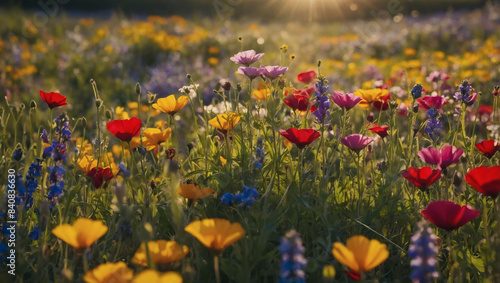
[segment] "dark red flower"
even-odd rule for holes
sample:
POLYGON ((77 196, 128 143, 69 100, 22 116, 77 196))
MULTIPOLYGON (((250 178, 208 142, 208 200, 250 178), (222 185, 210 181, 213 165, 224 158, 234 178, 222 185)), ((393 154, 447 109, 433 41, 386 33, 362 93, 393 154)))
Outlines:
POLYGON ((480 116, 484 115, 488 115, 488 116, 492 114, 493 112, 493 107, 489 105, 480 105, 478 111, 480 116))
POLYGON ((441 178, 441 170, 437 169, 431 169, 431 167, 416 168, 410 167, 407 170, 402 172, 402 176, 413 184, 421 190, 426 191, 428 187, 441 178))
POLYGON ((495 140, 487 140, 480 143, 476 144, 475 145, 476 149, 477 149, 482 152, 484 156, 490 159, 491 159, 500 147, 495 140))
POLYGON ((422 108, 428 110, 433 107, 439 110, 447 103, 446 98, 443 96, 425 96, 425 97, 418 99, 419 104, 421 109, 422 108))
POLYGON ((383 111, 387 110, 389 106, 388 101, 390 100, 391 96, 390 92, 389 94, 383 97, 378 100, 373 102, 373 106, 379 111, 383 111))
POLYGON ((300 82, 304 82, 302 83, 308 84, 312 82, 316 77, 316 72, 312 70, 311 71, 303 72, 299 74, 298 73, 297 80, 300 82))
POLYGON ((47 93, 40 90, 39 92, 40 96, 44 102, 46 102, 49 108, 51 109, 62 106, 67 105, 66 98, 66 97, 58 93, 53 92, 47 93))
POLYGON ((296 144, 297 147, 301 149, 308 145, 318 138, 319 136, 320 138, 320 133, 317 131, 313 129, 301 129, 291 128, 285 131, 281 131, 280 135, 281 135, 293 143, 296 144))
POLYGON ((470 206, 466 205, 462 206, 451 201, 443 200, 435 201, 429 203, 426 209, 422 210, 421 213, 425 218, 440 228, 448 230, 456 229, 464 225, 481 214, 481 211, 476 210, 470 206))
POLYGON ((123 141, 129 142, 134 137, 139 135, 141 130, 142 121, 138 118, 132 117, 131 119, 121 120, 117 120, 111 121, 107 123, 107 127, 108 131, 112 133, 116 137, 123 141))
POLYGON ((113 179, 113 175, 110 168, 97 168, 93 167, 87 174, 88 177, 92 178, 92 182, 94 187, 97 189, 104 185, 103 189, 104 188, 106 188, 110 180, 113 179))
POLYGON ((375 125, 372 127, 367 129, 377 134, 382 138, 383 138, 389 135, 387 131, 388 131, 389 127, 387 126, 379 126, 375 125))
POLYGON ((287 96, 284 100, 285 104, 294 109, 295 110, 305 111, 308 109, 309 103, 309 95, 305 94, 292 94, 287 96))
POLYGON ((361 279, 361 275, 358 273, 354 271, 350 270, 349 272, 345 270, 344 269, 344 273, 354 280, 357 281, 359 281, 361 279))
POLYGON ((496 166, 490 167, 482 166, 473 169, 469 171, 465 177, 466 181, 479 192, 487 196, 494 198, 500 193, 500 166, 496 166))

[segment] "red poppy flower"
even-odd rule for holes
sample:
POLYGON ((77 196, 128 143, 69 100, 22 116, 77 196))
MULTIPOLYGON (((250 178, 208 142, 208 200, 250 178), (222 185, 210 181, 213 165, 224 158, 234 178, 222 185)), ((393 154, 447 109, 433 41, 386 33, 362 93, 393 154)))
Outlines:
POLYGON ((482 167, 475 168, 469 171, 465 177, 466 181, 479 192, 487 196, 494 198, 500 193, 500 166, 495 166, 491 167, 481 166, 482 167))
POLYGON ((426 191, 428 187, 441 178, 441 170, 437 169, 434 170, 429 167, 417 168, 409 167, 407 170, 402 172, 402 176, 406 179, 412 183, 422 191, 426 191))
POLYGON ((422 210, 421 213, 425 218, 440 228, 447 230, 451 230, 456 229, 464 225, 481 214, 481 212, 467 205, 462 206, 451 201, 443 200, 430 202, 426 209, 422 210))
POLYGON ((478 111, 478 112, 480 116, 485 115, 489 115, 493 113, 493 107, 489 105, 480 105, 478 111))
POLYGON ((312 82, 316 77, 316 72, 312 70, 311 71, 303 72, 299 74, 298 73, 297 80, 300 82, 304 82, 302 83, 308 84, 312 82))
POLYGON ((54 109, 53 108, 62 106, 67 105, 66 98, 66 97, 58 93, 53 92, 47 93, 40 90, 39 92, 40 96, 44 102, 46 102, 50 109, 54 109))
POLYGON ((309 103, 309 95, 305 94, 293 94, 295 95, 290 95, 285 98, 284 100, 285 104, 294 109, 295 110, 305 111, 308 109, 309 103))
POLYGON ((387 131, 390 128, 387 126, 380 126, 374 125, 374 126, 368 129, 374 133, 378 134, 381 138, 383 138, 389 135, 387 131))
POLYGON ((374 101, 373 104, 374 108, 378 110, 379 111, 383 111, 387 110, 389 106, 388 101, 390 100, 391 96, 390 92, 389 94, 385 96, 380 98, 380 100, 374 101))
POLYGON ((491 159, 500 147, 495 140, 487 140, 480 143, 476 144, 475 145, 476 149, 477 149, 482 152, 484 156, 490 159, 491 159))
POLYGON ((297 147, 301 149, 313 142, 315 140, 319 137, 320 137, 320 133, 317 131, 313 129, 301 129, 291 128, 285 131, 281 131, 280 135, 281 135, 293 143, 296 144, 297 147))
POLYGON ((108 131, 112 133, 116 137, 123 141, 130 142, 131 139, 139 135, 141 130, 142 121, 138 118, 132 117, 131 119, 121 120, 117 120, 111 121, 107 123, 107 127, 108 131))
POLYGON ((100 168, 98 169, 94 167, 87 174, 87 176, 92 178, 92 181, 93 185, 96 189, 100 188, 103 184, 104 182, 104 187, 102 188, 106 188, 110 180, 113 179, 113 175, 110 168, 100 168))

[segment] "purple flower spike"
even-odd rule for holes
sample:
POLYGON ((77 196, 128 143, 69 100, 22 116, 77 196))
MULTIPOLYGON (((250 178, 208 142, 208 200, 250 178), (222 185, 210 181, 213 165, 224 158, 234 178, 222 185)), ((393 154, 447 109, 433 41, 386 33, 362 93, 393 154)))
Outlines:
POLYGON ((262 70, 261 68, 251 67, 239 67, 238 70, 239 73, 242 74, 246 75, 248 77, 252 80, 258 77, 262 74, 262 70))
POLYGON ((245 65, 248 66, 253 63, 260 59, 264 54, 265 53, 261 53, 257 54, 255 50, 246 50, 248 51, 243 51, 238 53, 229 59, 232 61, 237 64, 245 65))
POLYGON ((362 99, 361 97, 353 95, 352 93, 348 93, 344 94, 343 93, 334 91, 332 96, 331 97, 332 101, 341 108, 347 109, 346 110, 346 111, 352 108, 358 104, 362 99))
POLYGON ((341 139, 341 142, 350 149, 359 154, 359 152, 363 149, 375 139, 371 137, 367 137, 359 134, 352 134, 341 139))
POLYGON ((261 64, 262 74, 264 75, 268 78, 272 80, 273 80, 279 77, 285 73, 288 69, 288 67, 276 66, 262 66, 261 64))

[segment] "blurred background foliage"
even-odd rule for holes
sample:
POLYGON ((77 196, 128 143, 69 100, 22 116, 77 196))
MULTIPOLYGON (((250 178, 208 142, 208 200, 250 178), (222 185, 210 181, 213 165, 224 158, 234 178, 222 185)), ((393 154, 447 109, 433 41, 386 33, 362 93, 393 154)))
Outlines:
POLYGON ((386 11, 408 14, 415 10, 422 14, 461 9, 468 9, 482 7, 490 0, 437 0, 433 1, 425 0, 286 0, 188 0, 181 1, 177 0, 73 0, 2 0, 0 6, 39 10, 43 5, 48 6, 52 3, 59 3, 60 8, 67 12, 101 12, 105 14, 111 11, 121 11, 126 14, 144 14, 171 15, 176 14, 186 16, 196 15, 229 18, 250 18, 254 20, 271 21, 288 21, 292 20, 303 21, 318 21, 322 22, 347 20, 374 17, 375 13, 386 11))

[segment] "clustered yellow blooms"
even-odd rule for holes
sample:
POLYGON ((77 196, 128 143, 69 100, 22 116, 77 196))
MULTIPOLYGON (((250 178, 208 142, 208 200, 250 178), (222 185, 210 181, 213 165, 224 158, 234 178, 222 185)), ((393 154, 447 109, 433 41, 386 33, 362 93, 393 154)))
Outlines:
POLYGON ((267 98, 271 93, 272 88, 268 86, 267 86, 263 83, 259 83, 258 88, 253 90, 252 92, 252 96, 257 100, 263 100, 267 98))
POLYGON ((219 114, 214 118, 208 121, 209 124, 213 126, 222 131, 225 131, 232 130, 240 120, 240 115, 236 113, 230 112, 231 113, 223 114, 219 114))
MULTIPOLYGON (((181 260, 188 254, 189 250, 188 246, 181 246, 175 241, 157 240, 159 241, 149 241, 147 244, 149 253, 149 257, 151 261, 156 265, 162 265, 181 260)), ((145 266, 148 266, 148 256, 146 252, 146 247, 144 243, 143 243, 136 252, 134 256, 131 261, 134 264, 145 266)))
MULTIPOLYGON (((134 117, 138 116, 139 112, 138 109, 139 107, 138 102, 129 102, 128 104, 127 102, 127 107, 130 111, 130 116, 134 116, 134 117)), ((140 110, 140 111, 144 113, 148 113, 149 112, 151 117, 154 117, 161 113, 160 111, 150 109, 150 107, 146 105, 141 105, 140 110)))

